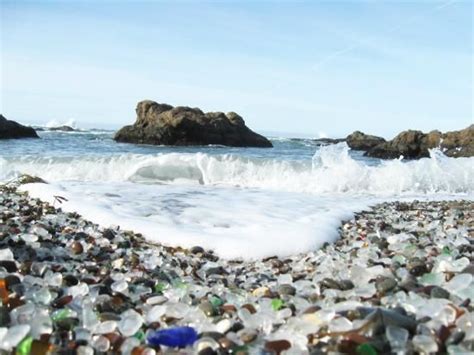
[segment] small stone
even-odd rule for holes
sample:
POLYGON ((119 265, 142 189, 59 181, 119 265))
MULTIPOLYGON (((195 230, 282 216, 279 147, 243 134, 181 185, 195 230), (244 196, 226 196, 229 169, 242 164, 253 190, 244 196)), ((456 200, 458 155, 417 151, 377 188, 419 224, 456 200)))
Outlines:
POLYGON ((240 340, 246 344, 253 342, 257 337, 257 333, 253 331, 249 330, 245 330, 240 333, 240 340))
POLYGON ((388 277, 380 277, 376 279, 376 281, 375 285, 377 290, 380 294, 384 294, 389 291, 393 289, 397 286, 397 282, 394 278, 388 277))
POLYGON ((436 353, 438 350, 438 345, 434 339, 431 336, 427 335, 415 335, 412 340, 414 348, 421 353, 429 354, 430 353, 436 353))
POLYGON ((1 260, 0 263, 0 267, 1 267, 5 268, 7 272, 12 273, 17 271, 17 266, 15 261, 13 260, 1 260))
POLYGON ((204 314, 209 317, 210 317, 216 314, 216 311, 214 306, 208 301, 203 301, 199 306, 199 307, 204 314))
POLYGON ((204 253, 204 249, 202 247, 198 246, 195 246, 191 248, 190 251, 191 254, 197 254, 204 253))
POLYGON ((287 340, 276 340, 272 341, 267 341, 265 344, 265 350, 269 352, 275 353, 276 355, 280 355, 282 352, 291 348, 291 343, 287 340))
POLYGON ((450 295, 450 293, 443 288, 442 288, 438 286, 434 286, 431 290, 430 293, 430 297, 432 298, 436 298, 449 299, 450 295))
POLYGON ((341 288, 341 286, 339 282, 333 279, 329 278, 326 278, 321 281, 321 287, 324 288, 329 289, 333 289, 340 290, 341 288))
POLYGON ((278 286, 277 290, 278 294, 283 295, 295 295, 296 293, 296 288, 291 285, 287 284, 283 284, 279 286, 278 286))
POLYGON ((248 310, 251 314, 255 314, 257 312, 255 308, 252 304, 245 304, 241 306, 243 308, 248 310))
POLYGON ((130 309, 122 313, 120 322, 118 324, 118 329, 124 336, 129 337, 135 334, 141 327, 143 323, 143 319, 141 315, 132 309, 130 309))
POLYGON ((77 255, 78 254, 82 254, 84 251, 83 245, 80 242, 76 241, 72 243, 71 248, 72 252, 77 255))
POLYGON ((0 249, 0 261, 12 261, 14 260, 14 256, 12 252, 9 248, 4 248, 6 249, 0 249))
POLYGON ((418 259, 411 259, 407 265, 407 269, 410 273, 411 275, 416 276, 420 276, 428 272, 427 266, 425 261, 418 259))
POLYGON ((351 280, 345 279, 340 281, 339 284, 341 288, 341 290, 345 290, 344 291, 353 289, 355 286, 353 282, 351 280))
POLYGON ((155 331, 150 333, 147 339, 148 343, 153 346, 159 345, 163 345, 171 347, 185 347, 193 344, 198 339, 198 335, 194 328, 190 327, 175 327, 177 328, 172 328, 155 331))
POLYGON ((224 318, 226 319, 223 319, 216 324, 216 330, 221 333, 224 334, 232 327, 232 322, 230 319, 224 318))
POLYGON ((375 348, 371 345, 367 343, 366 343, 358 346, 356 349, 357 354, 362 355, 376 355, 378 354, 375 348))
POLYGON ((26 336, 30 331, 30 325, 23 324, 21 325, 16 325, 8 329, 7 333, 3 339, 0 344, 0 348, 7 350, 10 350, 18 345, 26 336))

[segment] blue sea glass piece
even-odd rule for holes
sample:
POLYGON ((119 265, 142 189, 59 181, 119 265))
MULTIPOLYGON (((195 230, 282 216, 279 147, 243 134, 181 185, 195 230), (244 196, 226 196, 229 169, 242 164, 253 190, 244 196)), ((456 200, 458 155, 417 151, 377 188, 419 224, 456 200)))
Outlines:
POLYGON ((164 345, 170 347, 185 347, 194 343, 198 338, 198 334, 194 328, 184 326, 186 327, 178 327, 160 330, 153 332, 149 335, 147 339, 149 344, 154 345, 164 345))

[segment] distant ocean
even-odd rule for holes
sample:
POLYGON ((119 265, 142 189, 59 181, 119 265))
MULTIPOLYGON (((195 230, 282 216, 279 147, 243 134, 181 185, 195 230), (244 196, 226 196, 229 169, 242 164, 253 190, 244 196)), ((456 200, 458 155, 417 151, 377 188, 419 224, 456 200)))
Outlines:
POLYGON ((113 142, 113 131, 85 130, 76 132, 38 132, 42 139, 0 140, 0 181, 7 181, 23 173, 40 176, 50 184, 33 184, 24 186, 34 196, 53 203, 55 195, 65 197, 68 201, 54 204, 68 211, 76 211, 88 219, 106 226, 113 225, 143 233, 148 239, 170 245, 180 245, 187 247, 198 245, 212 249, 222 257, 255 258, 274 255, 289 255, 314 249, 337 238, 340 222, 357 212, 379 202, 393 200, 434 199, 474 199, 474 158, 447 158, 439 151, 433 150, 430 158, 407 162, 398 160, 386 161, 364 157, 362 153, 350 151, 345 143, 322 147, 313 140, 269 137, 275 146, 271 149, 235 148, 217 146, 199 147, 170 147, 124 144, 113 142))

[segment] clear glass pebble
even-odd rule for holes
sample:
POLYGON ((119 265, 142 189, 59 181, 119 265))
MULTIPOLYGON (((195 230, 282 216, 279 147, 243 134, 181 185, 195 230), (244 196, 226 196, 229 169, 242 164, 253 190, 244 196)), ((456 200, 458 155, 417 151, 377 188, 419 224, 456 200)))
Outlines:
POLYGON ((414 348, 418 351, 425 354, 436 353, 438 350, 438 345, 436 341, 431 336, 427 335, 415 335, 412 340, 414 348))
POLYGON ((14 256, 10 248, 6 248, 4 249, 0 249, 0 260, 4 260, 9 261, 14 260, 14 256))
POLYGON ((118 329, 124 336, 128 337, 134 335, 141 327, 143 323, 143 319, 141 315, 134 310, 130 309, 122 313, 120 322, 118 324, 118 329))
POLYGON ((30 325, 26 324, 22 324, 20 325, 16 325, 9 328, 6 334, 0 343, 0 348, 8 351, 15 347, 27 336, 30 331, 30 325))

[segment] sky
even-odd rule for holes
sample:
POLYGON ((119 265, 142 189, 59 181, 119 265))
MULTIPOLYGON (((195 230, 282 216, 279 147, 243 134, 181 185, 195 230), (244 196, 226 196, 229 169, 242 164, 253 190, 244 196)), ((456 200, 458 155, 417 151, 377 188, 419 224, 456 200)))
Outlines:
POLYGON ((79 127, 115 128, 134 122, 136 103, 144 98, 179 106, 199 107, 205 111, 235 111, 242 115, 249 127, 259 132, 311 136, 343 137, 356 129, 390 138, 404 129, 443 130, 461 129, 473 123, 473 2, 448 0, 400 1, 171 1, 16 1, 0 0, 1 21, 0 34, 0 112, 10 119, 25 123, 41 124, 52 120, 63 122, 74 119, 79 127))

